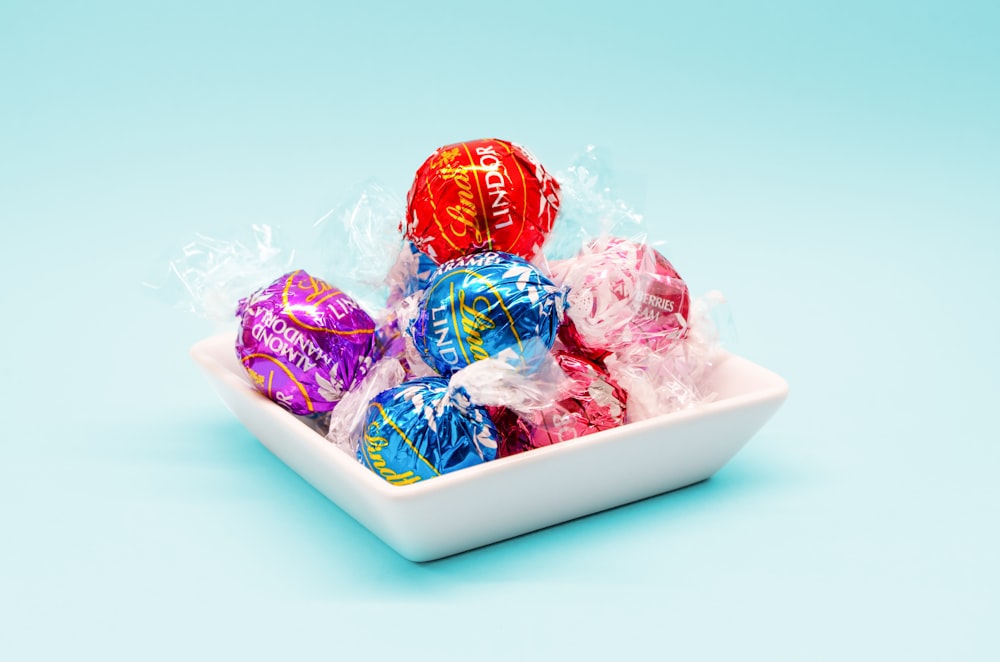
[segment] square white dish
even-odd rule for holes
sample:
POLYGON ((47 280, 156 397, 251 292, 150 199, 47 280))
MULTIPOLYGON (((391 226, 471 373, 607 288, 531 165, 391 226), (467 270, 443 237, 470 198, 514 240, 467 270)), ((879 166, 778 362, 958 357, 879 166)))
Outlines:
POLYGON ((392 486, 332 444, 306 424, 253 389, 235 355, 233 335, 219 335, 202 340, 191 348, 191 355, 231 411, 264 446, 328 498, 404 557, 417 562, 437 559, 706 480, 728 462, 779 408, 788 394, 788 385, 779 375, 737 356, 727 355, 713 371, 709 385, 718 399, 695 409, 678 412, 475 466, 406 486, 392 486))

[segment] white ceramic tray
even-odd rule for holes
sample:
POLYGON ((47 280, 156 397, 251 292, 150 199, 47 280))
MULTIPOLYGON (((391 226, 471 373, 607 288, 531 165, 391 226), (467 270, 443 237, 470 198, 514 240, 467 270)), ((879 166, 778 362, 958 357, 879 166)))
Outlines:
POLYGON ((190 352, 231 411, 268 449, 322 493, 405 558, 426 562, 696 483, 711 476, 730 460, 779 408, 788 393, 787 383, 779 376, 738 356, 728 355, 713 372, 710 388, 719 395, 716 401, 695 409, 666 415, 457 471, 407 486, 391 486, 301 421, 253 389, 235 355, 233 336, 225 335, 201 340, 190 352))

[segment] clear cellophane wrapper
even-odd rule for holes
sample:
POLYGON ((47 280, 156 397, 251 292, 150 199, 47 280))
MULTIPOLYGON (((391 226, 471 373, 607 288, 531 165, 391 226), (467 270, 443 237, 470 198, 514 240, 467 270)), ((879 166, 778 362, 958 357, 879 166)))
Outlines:
POLYGON ((721 293, 714 291, 692 301, 684 337, 659 348, 647 343, 639 343, 613 351, 604 360, 610 376, 628 392, 627 422, 634 422, 673 412, 696 407, 715 399, 716 394, 707 387, 708 377, 722 355, 717 326, 712 317, 713 310, 725 303, 721 293))
POLYGON ((167 275, 153 277, 145 284, 155 291, 160 298, 177 307, 219 324, 231 323, 239 301, 284 272, 288 271, 294 258, 294 252, 282 248, 275 237, 277 231, 269 224, 250 225, 250 239, 218 238, 198 233, 167 261, 167 275))

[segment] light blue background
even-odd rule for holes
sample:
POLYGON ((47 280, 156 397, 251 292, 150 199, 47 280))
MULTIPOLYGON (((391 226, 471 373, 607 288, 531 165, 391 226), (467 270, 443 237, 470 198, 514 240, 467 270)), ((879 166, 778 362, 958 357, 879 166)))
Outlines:
POLYGON ((0 461, 0 659, 97 659, 438 659, 1000 660, 998 436, 996 422, 1000 207, 1000 11, 995 3, 908 2, 586 3, 332 3, 59 3, 4 1, 0 7, 0 261, 2 457, 0 461), (702 485, 424 566, 402 560, 272 457, 224 409, 185 354, 210 326, 162 305, 138 285, 196 232, 237 237, 253 222, 296 228, 312 222, 370 175, 402 195, 416 166, 439 144, 493 134, 521 142, 556 170, 590 142, 609 150, 621 186, 645 212, 650 235, 669 241, 669 256, 697 293, 718 287, 730 299, 739 337, 733 349, 787 377, 793 394, 778 415, 720 474, 702 485))

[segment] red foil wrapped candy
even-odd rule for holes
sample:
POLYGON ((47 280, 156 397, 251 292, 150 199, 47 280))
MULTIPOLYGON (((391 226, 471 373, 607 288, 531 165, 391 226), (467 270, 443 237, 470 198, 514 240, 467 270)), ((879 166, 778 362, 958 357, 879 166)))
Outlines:
POLYGON ((497 139, 480 139, 443 146, 434 152, 418 169, 408 195, 404 234, 421 251, 440 263, 471 253, 490 250, 512 253, 530 260, 537 254, 552 228, 559 205, 559 185, 533 156, 519 145, 497 139))

